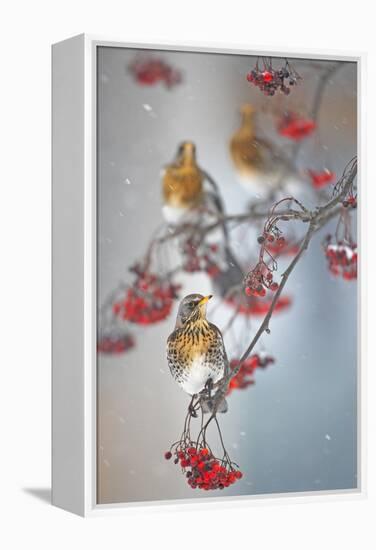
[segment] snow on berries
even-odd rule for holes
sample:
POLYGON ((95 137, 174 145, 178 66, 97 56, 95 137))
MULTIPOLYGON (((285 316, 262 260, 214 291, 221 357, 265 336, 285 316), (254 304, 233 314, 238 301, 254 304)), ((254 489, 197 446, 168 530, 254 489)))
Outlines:
POLYGON ((246 78, 248 82, 254 85, 267 96, 274 96, 277 91, 286 95, 289 95, 292 87, 296 86, 302 79, 290 63, 286 59, 284 67, 277 69, 273 69, 272 64, 272 60, 263 58, 261 61, 258 59, 254 68, 247 74, 246 78))
POLYGON ((357 196, 355 196, 351 194, 350 194, 342 201, 342 205, 346 208, 350 207, 355 208, 357 208, 357 196))
MULTIPOLYGON (((328 263, 329 271, 334 275, 342 278, 346 280, 353 280, 357 279, 357 266, 358 254, 357 245, 352 236, 352 220, 350 210, 350 206, 356 207, 356 197, 355 188, 351 187, 345 199, 342 203, 341 212, 337 224, 334 236, 330 234, 325 237, 322 244, 328 263)), ((337 191, 341 186, 341 179, 336 185, 337 191)))
POLYGON ((346 280, 357 280, 357 260, 358 256, 356 243, 343 241, 336 242, 332 242, 332 236, 328 235, 324 242, 324 250, 328 263, 329 270, 333 275, 341 277, 346 280))
POLYGON ((165 459, 169 460, 174 456, 174 463, 180 467, 187 480, 188 485, 193 489, 210 490, 223 490, 242 478, 243 474, 237 467, 237 465, 229 460, 227 455, 222 460, 215 457, 209 447, 201 446, 196 442, 192 441, 184 442, 180 442, 172 446, 171 450, 164 454, 165 459))
POLYGON ((117 316, 132 323, 143 325, 153 324, 167 318, 171 312, 172 306, 174 301, 178 296, 179 285, 174 284, 166 278, 161 277, 146 270, 142 269, 140 265, 136 265, 132 269, 136 276, 136 279, 132 285, 126 289, 124 298, 113 303, 113 313, 117 316))

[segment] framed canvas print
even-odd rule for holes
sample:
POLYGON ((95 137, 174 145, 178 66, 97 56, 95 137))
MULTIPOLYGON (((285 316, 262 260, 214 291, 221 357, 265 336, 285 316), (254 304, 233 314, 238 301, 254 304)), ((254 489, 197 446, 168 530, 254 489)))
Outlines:
POLYGON ((361 449, 360 307, 359 262, 361 217, 357 215, 365 199, 359 173, 361 56, 283 51, 279 52, 208 47, 126 44, 81 35, 53 45, 53 147, 53 504, 82 515, 107 512, 117 507, 168 505, 205 506, 226 501, 251 503, 260 498, 327 498, 361 494, 364 485, 361 449))

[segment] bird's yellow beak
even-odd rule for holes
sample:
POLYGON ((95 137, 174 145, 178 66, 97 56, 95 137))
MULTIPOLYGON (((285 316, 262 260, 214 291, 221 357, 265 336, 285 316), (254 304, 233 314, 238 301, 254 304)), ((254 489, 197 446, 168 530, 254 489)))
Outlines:
POLYGON ((205 304, 213 297, 212 295, 208 295, 208 296, 203 297, 199 303, 197 304, 200 306, 204 305, 205 304))

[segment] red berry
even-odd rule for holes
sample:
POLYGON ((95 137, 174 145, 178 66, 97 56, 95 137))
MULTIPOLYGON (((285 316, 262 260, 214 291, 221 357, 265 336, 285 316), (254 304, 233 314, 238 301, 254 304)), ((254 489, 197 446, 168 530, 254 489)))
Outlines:
POLYGON ((270 290, 275 291, 277 290, 279 286, 278 283, 274 282, 270 285, 270 290))
POLYGON ((267 71, 265 71, 262 76, 263 76, 264 83, 265 82, 271 82, 273 80, 273 76, 271 72, 267 71))
POLYGON ((173 454, 169 451, 167 451, 164 455, 165 459, 167 460, 171 459, 172 455, 173 454))

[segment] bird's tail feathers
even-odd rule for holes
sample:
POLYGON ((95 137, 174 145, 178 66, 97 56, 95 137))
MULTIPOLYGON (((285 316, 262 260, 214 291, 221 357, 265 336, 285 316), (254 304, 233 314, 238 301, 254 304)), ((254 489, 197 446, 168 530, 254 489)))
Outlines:
MULTIPOLYGON (((204 414, 212 413, 214 410, 214 399, 206 396, 202 396, 200 400, 201 407, 204 414)), ((218 405, 216 412, 219 413, 226 413, 228 410, 228 404, 225 398, 223 398, 218 405)))

